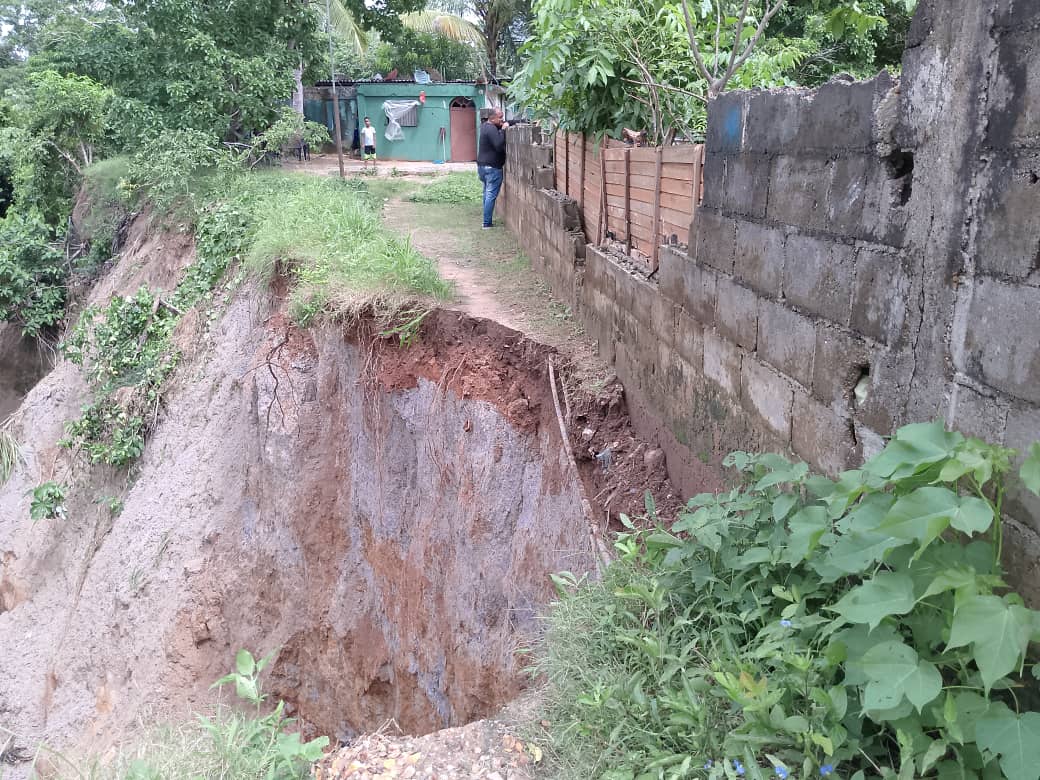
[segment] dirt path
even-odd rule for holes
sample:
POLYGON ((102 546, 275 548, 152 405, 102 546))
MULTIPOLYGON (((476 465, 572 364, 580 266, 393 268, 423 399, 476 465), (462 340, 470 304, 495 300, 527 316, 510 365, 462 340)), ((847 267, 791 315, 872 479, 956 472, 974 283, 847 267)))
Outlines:
POLYGON ((547 285, 533 270, 515 237, 503 226, 483 231, 480 204, 424 204, 409 201, 399 193, 384 205, 384 220, 389 228, 409 240, 421 253, 435 261, 442 276, 456 283, 456 298, 451 307, 477 317, 492 319, 555 348, 570 361, 575 379, 585 385, 602 387, 612 376, 611 369, 598 357, 594 346, 575 319, 570 307, 554 299, 547 285))

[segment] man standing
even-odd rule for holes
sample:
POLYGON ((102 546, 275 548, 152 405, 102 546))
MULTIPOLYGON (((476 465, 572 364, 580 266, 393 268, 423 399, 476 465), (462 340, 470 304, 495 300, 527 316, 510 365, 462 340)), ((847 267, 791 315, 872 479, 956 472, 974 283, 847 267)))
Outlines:
POLYGON ((376 129, 371 124, 370 119, 367 115, 364 119, 364 126, 361 130, 361 138, 363 150, 363 170, 367 170, 369 161, 371 161, 372 167, 372 172, 376 173, 376 129))
POLYGON ((490 229, 496 200, 502 186, 503 172, 506 156, 506 137, 503 129, 504 119, 501 110, 495 109, 491 115, 482 125, 480 130, 477 163, 478 176, 484 187, 483 204, 483 229, 490 229))

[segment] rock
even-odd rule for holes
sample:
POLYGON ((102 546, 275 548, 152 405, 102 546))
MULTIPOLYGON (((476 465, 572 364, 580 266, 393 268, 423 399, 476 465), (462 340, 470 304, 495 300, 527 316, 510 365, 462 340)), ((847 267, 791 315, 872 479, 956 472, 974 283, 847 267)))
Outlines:
POLYGON ((651 449, 644 453, 644 464, 649 471, 655 472, 663 468, 665 461, 665 453, 661 448, 651 449))
POLYGON ((594 437, 596 432, 594 429, 586 427, 582 430, 581 435, 581 440, 586 443, 591 442, 594 437))
POLYGON ((529 409, 529 402, 524 398, 518 398, 508 404, 507 409, 507 414, 510 418, 515 419, 522 417, 529 409))

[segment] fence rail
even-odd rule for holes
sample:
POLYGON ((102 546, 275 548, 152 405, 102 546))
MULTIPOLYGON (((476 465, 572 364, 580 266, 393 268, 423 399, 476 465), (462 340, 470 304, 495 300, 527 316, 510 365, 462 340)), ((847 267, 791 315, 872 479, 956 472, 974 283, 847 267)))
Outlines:
POLYGON ((657 270, 659 245, 687 241, 696 207, 702 201, 704 145, 684 145, 664 147, 631 147, 612 139, 604 139, 603 144, 587 139, 583 134, 559 132, 555 140, 555 189, 578 201, 587 242, 599 244, 610 238, 623 243, 630 254, 644 257, 652 270, 657 270))

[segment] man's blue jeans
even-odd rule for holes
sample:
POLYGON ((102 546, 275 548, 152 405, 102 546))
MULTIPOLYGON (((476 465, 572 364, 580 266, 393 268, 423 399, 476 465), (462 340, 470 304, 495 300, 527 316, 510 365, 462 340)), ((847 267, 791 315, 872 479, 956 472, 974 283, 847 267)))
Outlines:
POLYGON ((477 165, 478 176, 484 187, 483 196, 483 224, 486 228, 491 226, 495 203, 501 188, 503 179, 503 169, 485 165, 477 165))

